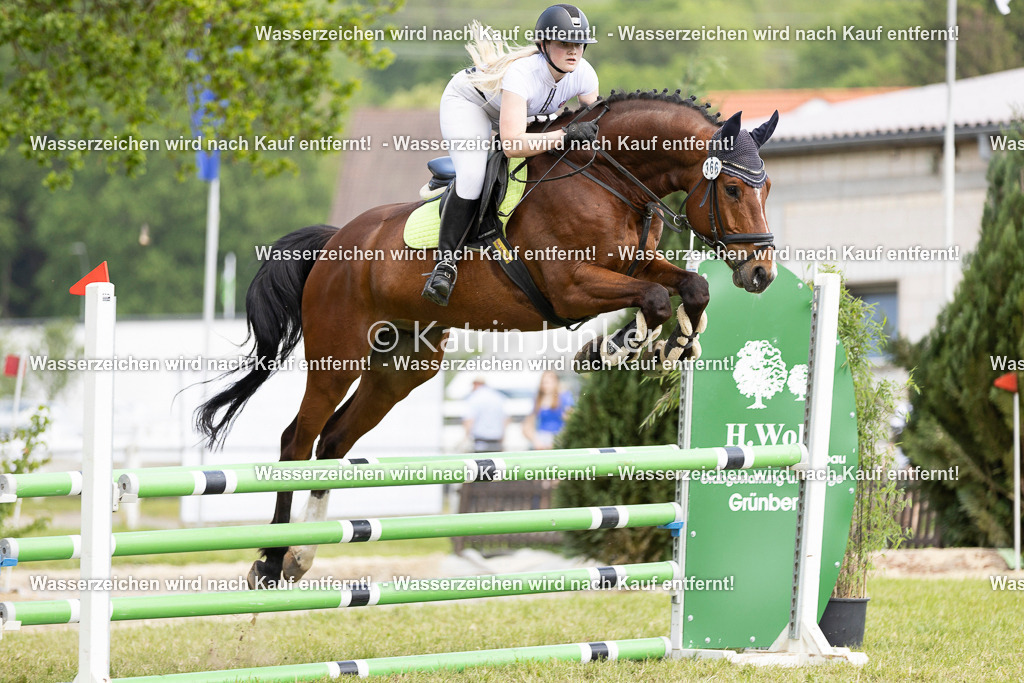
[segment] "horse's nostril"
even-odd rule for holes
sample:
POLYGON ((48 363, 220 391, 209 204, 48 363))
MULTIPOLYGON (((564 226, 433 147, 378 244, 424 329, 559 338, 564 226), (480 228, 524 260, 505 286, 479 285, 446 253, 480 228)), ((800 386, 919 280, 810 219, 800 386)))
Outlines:
POLYGON ((754 268, 753 283, 755 286, 759 286, 763 283, 767 282, 767 274, 765 270, 762 266, 758 266, 754 268))

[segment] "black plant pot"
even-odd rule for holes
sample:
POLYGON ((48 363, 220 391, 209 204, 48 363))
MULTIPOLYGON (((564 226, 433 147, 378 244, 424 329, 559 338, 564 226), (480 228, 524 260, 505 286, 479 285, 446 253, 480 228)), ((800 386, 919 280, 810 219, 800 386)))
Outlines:
POLYGON ((835 647, 847 647, 856 648, 862 645, 865 631, 866 611, 868 598, 838 598, 832 597, 829 601, 819 623, 821 630, 831 645, 835 647))

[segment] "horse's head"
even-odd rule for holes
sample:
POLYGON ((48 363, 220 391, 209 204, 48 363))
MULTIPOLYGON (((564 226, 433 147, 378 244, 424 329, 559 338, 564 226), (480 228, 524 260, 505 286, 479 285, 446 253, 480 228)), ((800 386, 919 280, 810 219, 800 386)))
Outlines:
POLYGON ((758 150, 771 136, 778 121, 777 110, 768 121, 751 132, 741 129, 740 113, 736 113, 715 132, 708 144, 708 154, 703 166, 703 177, 690 191, 686 201, 686 213, 693 227, 712 245, 733 271, 734 284, 751 292, 763 292, 776 276, 773 240, 766 218, 765 202, 771 186, 758 150))

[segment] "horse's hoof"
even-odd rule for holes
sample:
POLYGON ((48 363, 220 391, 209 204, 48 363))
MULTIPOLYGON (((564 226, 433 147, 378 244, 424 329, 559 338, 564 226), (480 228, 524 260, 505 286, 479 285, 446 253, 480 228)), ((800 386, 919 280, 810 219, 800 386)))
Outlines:
POLYGON ((299 546, 295 547, 290 547, 283 557, 282 571, 283 577, 286 581, 292 582, 297 581, 311 568, 315 552, 315 546, 311 548, 308 546, 299 546))
POLYGON ((600 347, 604 337, 598 337, 593 340, 582 347, 575 356, 572 363, 574 372, 579 373, 588 372, 600 368, 601 364, 601 358, 600 347))
POLYGON ((253 564, 247 577, 247 582, 250 589, 254 590, 274 588, 280 579, 280 574, 273 572, 268 563, 262 560, 257 560, 253 564))
POLYGON ((664 351, 667 343, 666 340, 659 340, 653 346, 649 354, 644 357, 644 363, 643 372, 645 376, 652 377, 662 377, 668 372, 672 370, 672 365, 665 361, 664 351))

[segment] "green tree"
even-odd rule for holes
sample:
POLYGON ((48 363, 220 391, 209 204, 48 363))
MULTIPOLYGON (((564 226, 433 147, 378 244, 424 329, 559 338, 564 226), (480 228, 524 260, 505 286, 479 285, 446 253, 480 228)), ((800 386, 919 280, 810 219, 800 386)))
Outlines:
POLYGON ((12 310, 21 310, 32 305, 32 290, 29 285, 40 263, 45 257, 45 251, 36 238, 34 230, 40 212, 45 208, 49 193, 43 190, 41 182, 45 174, 41 169, 33 168, 12 151, 5 153, 0 152, 0 178, 4 179, 0 185, 0 316, 12 310))
MULTIPOLYGON (((47 407, 40 405, 32 415, 27 425, 16 426, 11 430, 0 430, 0 474, 24 474, 36 471, 50 460, 45 448, 44 434, 51 423, 47 407)), ((43 530, 49 522, 49 518, 38 518, 26 524, 15 524, 8 520, 14 515, 20 501, 11 503, 0 504, 0 535, 7 537, 20 537, 35 534, 43 530)))
MULTIPOLYGON (((914 370, 915 382, 922 390, 912 398, 911 417, 903 434, 903 447, 910 460, 923 468, 939 470, 954 467, 958 477, 956 481, 922 481, 926 493, 940 512, 945 544, 956 545, 1008 545, 1012 523, 1012 418, 1011 397, 991 384, 1004 370, 998 370, 998 358, 1024 359, 1024 270, 1024 151, 999 153, 991 159, 988 174, 989 187, 977 250, 965 260, 963 278, 952 302, 943 309, 932 331, 905 355, 903 363, 914 370)), ((1010 138, 1021 140, 1019 128, 1010 138)))
MULTIPOLYGON (((263 29, 371 29, 383 14, 396 10, 397 0, 305 4, 276 0, 264 3, 186 1, 148 4, 144 11, 130 3, 69 3, 50 0, 8 0, 0 11, 0 56, 0 152, 14 141, 23 155, 50 170, 46 183, 67 186, 89 152, 34 149, 30 137, 45 135, 57 140, 143 138, 155 126, 165 140, 191 136, 185 96, 191 86, 207 87, 218 99, 210 104, 205 131, 209 138, 216 120, 220 139, 251 138, 256 134, 314 139, 337 134, 346 102, 358 84, 356 77, 336 78, 334 59, 344 58, 366 67, 385 67, 392 55, 360 35, 348 40, 311 40, 259 35, 263 29)), ((146 151, 106 151, 107 167, 135 174, 146 168, 146 151)), ((279 169, 287 160, 252 149, 237 153, 265 170, 279 169)))
MULTIPOLYGON (((40 187, 38 191, 49 196, 31 229, 38 244, 54 245, 37 265, 25 287, 31 294, 22 307, 9 310, 14 316, 31 317, 79 314, 80 300, 68 295, 68 287, 97 263, 107 260, 118 295, 119 315, 196 314, 202 309, 203 267, 205 240, 206 184, 195 180, 183 183, 176 180, 174 158, 154 157, 145 178, 111 177, 95 166, 82 170, 72 190, 52 194, 40 187), (144 228, 149 240, 139 240, 144 228), (78 254, 83 247, 87 256, 78 254)), ((226 252, 234 251, 238 259, 239 308, 245 288, 259 266, 253 245, 268 244, 295 228, 326 221, 337 159, 299 152, 291 157, 302 177, 287 174, 271 179, 256 177, 242 164, 224 164, 221 173, 220 265, 226 252)))
MULTIPOLYGON (((642 373, 622 370, 609 370, 592 373, 584 379, 576 405, 556 443, 556 448, 580 448, 677 443, 677 419, 674 413, 663 414, 649 428, 641 426, 664 390, 655 381, 643 381, 642 373)), ((607 563, 660 561, 668 558, 671 547, 669 532, 655 528, 603 529, 565 534, 565 548, 568 553, 591 557, 607 563)), ((595 480, 562 481, 555 491, 555 507, 660 503, 675 499, 675 482, 666 480, 641 483, 610 477, 602 477, 595 480)))

